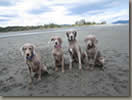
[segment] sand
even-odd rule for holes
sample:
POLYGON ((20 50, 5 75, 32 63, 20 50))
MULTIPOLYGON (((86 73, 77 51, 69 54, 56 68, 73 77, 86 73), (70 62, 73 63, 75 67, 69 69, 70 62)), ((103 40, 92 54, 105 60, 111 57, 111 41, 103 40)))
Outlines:
POLYGON ((129 96, 129 39, 129 25, 96 25, 94 26, 85 26, 69 28, 61 28, 53 29, 39 30, 19 32, 15 32, 1 33, 0 40, 0 95, 3 96, 129 96), (68 43, 65 32, 69 30, 77 30, 78 32, 77 38, 82 49, 85 50, 85 46, 84 39, 88 34, 95 34, 99 42, 98 47, 99 49, 105 57, 105 63, 104 67, 105 67, 104 71, 96 67, 93 71, 85 70, 85 65, 83 65, 83 70, 81 71, 78 70, 78 64, 74 63, 72 71, 69 71, 68 66, 69 62, 68 55, 68 43), (28 81, 29 83, 28 69, 20 52, 19 49, 23 44, 28 42, 32 43, 37 46, 37 51, 41 53, 42 61, 48 68, 49 74, 42 77, 42 81, 37 81, 34 78, 33 89, 29 89, 28 81), (51 53, 53 44, 48 44, 50 37, 56 35, 62 37, 63 41, 63 47, 65 55, 64 54, 65 60, 65 73, 62 73, 60 68, 59 72, 55 72, 54 68, 55 68, 52 55, 51 53))

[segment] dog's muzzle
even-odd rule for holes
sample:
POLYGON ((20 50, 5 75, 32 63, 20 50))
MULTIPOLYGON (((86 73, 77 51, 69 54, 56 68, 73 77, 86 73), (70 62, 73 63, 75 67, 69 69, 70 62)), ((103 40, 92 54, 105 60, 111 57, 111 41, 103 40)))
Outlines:
POLYGON ((92 46, 92 42, 89 40, 87 43, 88 46, 92 46))
POLYGON ((32 53, 31 56, 28 54, 26 56, 27 61, 28 60, 32 60, 33 56, 34 58, 34 53, 32 53))
POLYGON ((70 40, 73 40, 73 36, 69 37, 72 39, 70 40))
POLYGON ((29 54, 25 55, 28 57, 29 57, 29 54))

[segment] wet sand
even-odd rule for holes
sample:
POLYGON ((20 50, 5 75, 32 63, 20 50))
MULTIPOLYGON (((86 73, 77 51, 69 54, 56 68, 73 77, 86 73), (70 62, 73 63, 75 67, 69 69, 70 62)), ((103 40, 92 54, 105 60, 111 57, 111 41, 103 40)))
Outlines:
POLYGON ((39 30, 35 31, 17 32, 0 33, 2 35, 6 35, 0 38, 0 95, 3 96, 129 96, 129 39, 129 25, 98 25, 96 26, 85 26, 70 28, 61 28, 57 29, 39 30), (68 65, 69 61, 68 56, 68 42, 66 37, 65 32, 72 29, 73 30, 77 30, 78 32, 77 38, 82 49, 85 50, 85 46, 84 39, 88 34, 95 34, 99 42, 98 47, 102 53, 106 60, 104 67, 105 67, 104 71, 100 70, 99 68, 95 68, 93 71, 85 70, 85 65, 83 65, 83 70, 81 71, 78 70, 78 64, 74 63, 73 70, 71 71, 68 70, 68 65), (28 69, 24 61, 24 59, 21 55, 19 48, 26 42, 34 43, 37 47, 37 51, 41 53, 42 61, 48 68, 49 74, 45 76, 42 76, 42 80, 38 82, 38 81, 34 80, 32 89, 27 88, 29 87, 28 82, 29 82, 28 69), (56 35, 57 35, 63 38, 63 47, 65 55, 64 54, 65 60, 65 73, 62 73, 60 69, 58 73, 54 71, 54 65, 53 58, 51 53, 52 49, 52 44, 48 44, 50 37, 56 35), (16 36, 13 34, 22 34, 26 33, 29 35, 20 35, 16 36), (13 35, 8 37, 9 33, 13 35), (29 34, 34 33, 36 34, 29 34))

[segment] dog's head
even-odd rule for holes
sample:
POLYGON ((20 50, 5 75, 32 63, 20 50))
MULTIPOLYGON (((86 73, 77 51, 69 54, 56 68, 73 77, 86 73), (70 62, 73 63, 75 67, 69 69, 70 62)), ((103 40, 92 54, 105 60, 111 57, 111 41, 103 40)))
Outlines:
POLYGON ((77 35, 77 32, 75 31, 70 31, 66 32, 67 37, 69 41, 75 40, 77 35))
POLYGON ((51 38, 51 41, 55 42, 54 43, 54 47, 57 48, 61 48, 62 41, 61 37, 55 36, 51 38))
POLYGON ((86 40, 84 40, 87 46, 87 48, 91 48, 95 47, 98 41, 96 39, 95 35, 89 35, 84 39, 86 40))
POLYGON ((28 58, 32 58, 33 56, 34 54, 35 56, 35 45, 28 43, 24 44, 20 49, 20 50, 23 56, 24 55, 28 60, 28 58))

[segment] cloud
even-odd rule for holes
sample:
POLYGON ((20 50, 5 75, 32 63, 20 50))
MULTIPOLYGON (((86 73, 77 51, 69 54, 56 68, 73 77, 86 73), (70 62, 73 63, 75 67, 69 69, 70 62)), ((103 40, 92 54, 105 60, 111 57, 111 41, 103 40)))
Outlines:
POLYGON ((41 14, 47 12, 49 12, 51 10, 47 7, 39 7, 41 8, 36 8, 38 9, 34 8, 28 11, 30 14, 41 14))
POLYGON ((0 6, 8 6, 12 5, 12 3, 7 1, 8 0, 1 0, 0 2, 0 6))
POLYGON ((128 0, 124 1, 126 0, 1 0, 0 2, 0 26, 15 26, 38 25, 42 25, 51 23, 62 24, 74 24, 76 20, 84 19, 88 21, 93 21, 97 22, 106 21, 109 23, 112 23, 113 21, 120 20, 129 19, 129 2, 128 0), (3 5, 1 2, 4 2, 3 5))

